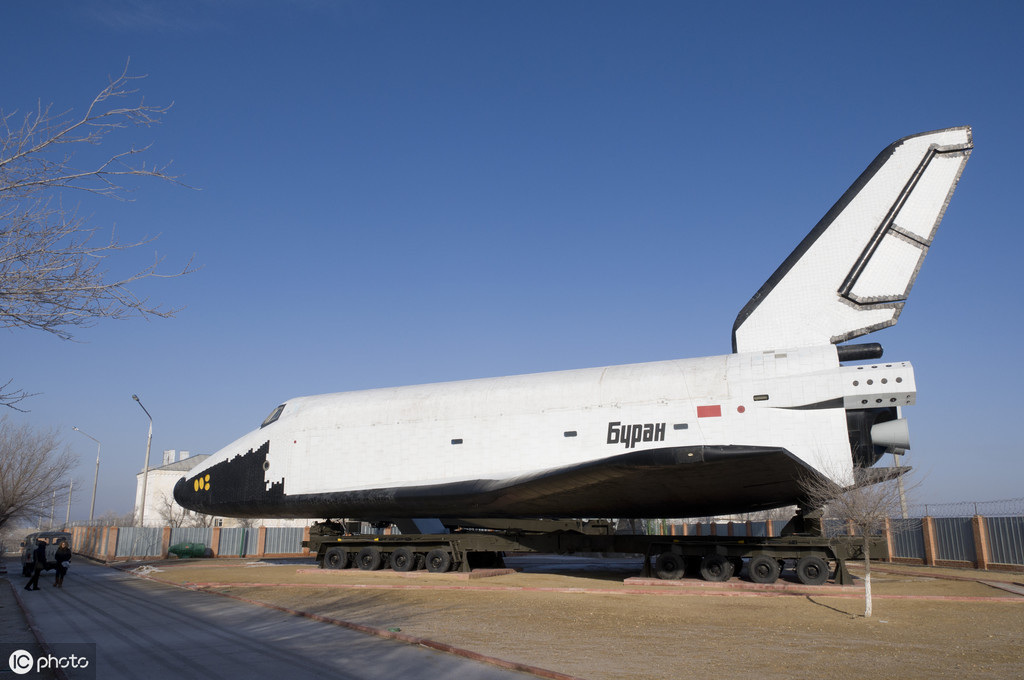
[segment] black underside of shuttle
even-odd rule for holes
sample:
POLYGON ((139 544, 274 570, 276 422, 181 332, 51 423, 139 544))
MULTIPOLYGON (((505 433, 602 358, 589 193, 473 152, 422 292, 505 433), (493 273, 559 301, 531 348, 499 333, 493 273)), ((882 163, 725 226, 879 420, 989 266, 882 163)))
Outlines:
POLYGON ((372 521, 427 517, 534 518, 567 517, 689 517, 753 511, 797 503, 801 495, 800 478, 813 472, 783 448, 742 446, 669 447, 631 452, 608 458, 517 477, 497 480, 470 480, 443 484, 291 495, 284 494, 284 482, 266 485, 264 470, 270 443, 204 470, 201 477, 210 481, 198 484, 195 477, 179 480, 174 491, 175 500, 184 507, 208 514, 232 517, 293 517, 342 518, 372 521))

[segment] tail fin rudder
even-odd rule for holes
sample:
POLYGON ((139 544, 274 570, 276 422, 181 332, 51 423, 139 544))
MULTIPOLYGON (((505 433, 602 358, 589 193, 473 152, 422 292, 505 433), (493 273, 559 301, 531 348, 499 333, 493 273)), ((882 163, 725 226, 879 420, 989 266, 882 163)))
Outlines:
POLYGON ((902 138, 884 149, 738 314, 733 329, 733 352, 756 351, 842 342, 895 324, 973 147, 971 127, 958 127, 902 138))

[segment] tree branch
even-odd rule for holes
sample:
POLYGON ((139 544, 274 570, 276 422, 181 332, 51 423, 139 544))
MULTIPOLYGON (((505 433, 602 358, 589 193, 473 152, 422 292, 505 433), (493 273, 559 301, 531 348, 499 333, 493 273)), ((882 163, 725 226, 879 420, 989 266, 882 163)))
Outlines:
MULTIPOLYGON (((144 279, 178 277, 193 271, 191 258, 182 268, 166 273, 160 272, 161 259, 127 276, 113 277, 102 266, 108 256, 151 243, 153 238, 123 244, 112 231, 110 239, 99 240, 97 229, 89 226, 72 210, 65 209, 61 200, 63 193, 72 190, 129 201, 125 179, 136 177, 154 178, 187 187, 169 171, 169 163, 162 166, 148 165, 143 158, 150 146, 131 146, 79 168, 74 163, 77 151, 104 143, 112 132, 128 128, 155 126, 171 106, 150 106, 140 97, 137 104, 120 105, 122 100, 136 96, 133 82, 143 77, 129 75, 127 62, 123 71, 95 96, 81 116, 74 117, 70 110, 59 113, 41 103, 17 122, 14 114, 0 113, 0 328, 28 328, 50 332, 64 339, 73 339, 73 331, 105 319, 171 317, 181 310, 156 305, 132 291, 132 285, 144 279)), ((0 393, 0 402, 11 407, 28 396, 25 392, 0 393)))

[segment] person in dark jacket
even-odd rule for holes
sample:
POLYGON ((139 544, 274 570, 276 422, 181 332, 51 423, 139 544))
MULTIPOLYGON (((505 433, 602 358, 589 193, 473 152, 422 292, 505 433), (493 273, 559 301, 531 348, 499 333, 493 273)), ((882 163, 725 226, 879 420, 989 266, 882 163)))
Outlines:
POLYGON ((62 588, 64 578, 68 570, 68 566, 72 555, 70 548, 66 540, 61 540, 55 553, 56 567, 56 577, 54 585, 59 588, 62 588))
POLYGON ((27 590, 40 590, 38 582, 41 572, 45 569, 46 561, 46 542, 41 539, 37 539, 37 546, 33 552, 34 566, 33 574, 29 581, 24 588, 27 590))

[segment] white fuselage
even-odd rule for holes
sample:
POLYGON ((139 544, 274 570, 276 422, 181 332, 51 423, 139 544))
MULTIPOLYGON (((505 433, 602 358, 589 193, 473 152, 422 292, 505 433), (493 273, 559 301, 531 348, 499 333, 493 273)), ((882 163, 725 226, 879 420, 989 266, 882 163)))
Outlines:
POLYGON ((277 420, 229 445, 191 472, 195 474, 269 441, 264 483, 282 483, 285 496, 513 478, 645 449, 700 446, 769 445, 786 449, 806 465, 841 482, 849 483, 852 469, 845 408, 912 405, 915 395, 912 367, 907 363, 883 363, 865 366, 839 366, 835 346, 750 353, 331 394, 290 399, 277 420))

